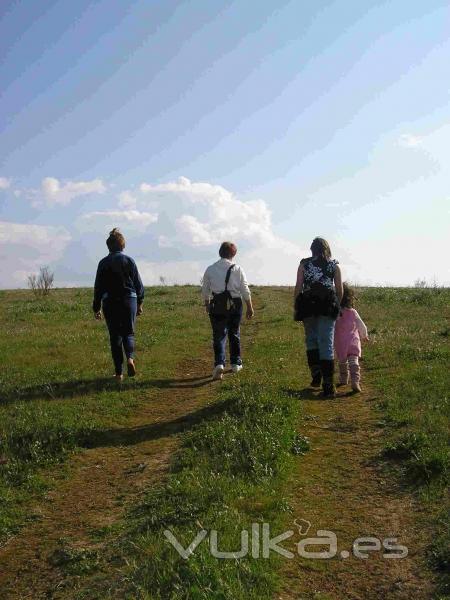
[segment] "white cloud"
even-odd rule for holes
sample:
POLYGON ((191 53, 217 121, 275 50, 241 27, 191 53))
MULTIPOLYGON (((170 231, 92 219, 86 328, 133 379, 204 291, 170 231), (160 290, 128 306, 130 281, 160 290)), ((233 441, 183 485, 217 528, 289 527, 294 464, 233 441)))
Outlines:
POLYGON ((162 277, 167 285, 178 284, 199 284, 204 273, 204 267, 197 261, 191 261, 187 260, 158 262, 146 261, 138 261, 138 267, 143 281, 145 285, 159 285, 162 277))
POLYGON ((423 139, 422 137, 410 133, 406 133, 401 135, 398 140, 398 144, 403 147, 410 148, 416 148, 422 145, 423 139))
POLYGON ((183 215, 176 219, 175 225, 180 241, 192 246, 207 246, 212 245, 215 239, 211 233, 207 224, 199 222, 196 217, 189 215, 183 215))
POLYGON ((146 183, 141 184, 140 189, 146 197, 154 202, 159 200, 159 207, 161 211, 165 210, 172 220, 176 231, 176 241, 193 247, 214 245, 227 238, 236 238, 254 243, 263 243, 271 239, 272 231, 271 214, 265 202, 258 200, 244 202, 238 199, 228 190, 221 186, 203 182, 191 182, 187 177, 180 177, 176 182, 154 185, 146 183))
POLYGON ((127 209, 135 209, 137 205, 137 198, 130 191, 126 190, 118 194, 117 199, 118 197, 118 204, 120 208, 127 209))
POLYGON ((7 189, 9 188, 11 184, 11 180, 5 177, 0 177, 0 189, 7 189))
MULTIPOLYGON (((150 192, 189 192, 192 186, 191 181, 187 178, 182 176, 178 178, 177 182, 171 182, 163 184, 158 184, 154 185, 143 182, 140 186, 140 191, 145 193, 150 192)), ((211 184, 204 184, 199 183, 195 184, 199 189, 199 186, 208 186, 211 184)))
POLYGON ((103 194, 106 190, 106 186, 101 179, 96 179, 88 181, 69 181, 62 183, 57 178, 51 177, 47 177, 42 180, 40 189, 29 190, 29 196, 33 201, 33 206, 42 206, 43 201, 48 206, 62 205, 63 206, 67 205, 76 198, 90 194, 103 194))
POLYGON ((351 203, 348 201, 338 201, 334 202, 328 202, 324 203, 324 207, 329 208, 339 208, 344 207, 349 205, 351 203))
POLYGON ((160 235, 158 238, 158 246, 161 248, 171 248, 174 246, 173 245, 170 239, 163 235, 160 235))
POLYGON ((114 226, 120 227, 126 238, 152 233, 145 244, 136 246, 142 250, 138 262, 146 284, 158 283, 160 275, 173 283, 198 283, 207 265, 217 259, 219 244, 225 240, 233 240, 238 246, 238 260, 248 272, 249 280, 254 283, 293 283, 299 260, 303 254, 298 246, 276 235, 273 229, 270 210, 263 200, 242 201, 226 188, 206 182, 193 182, 184 176, 175 181, 159 184, 142 183, 136 191, 125 190, 117 195, 119 207, 89 212, 79 217, 75 224, 80 232, 105 233, 114 226), (158 254, 160 261, 146 260, 146 256, 152 257, 158 254))
POLYGON ((44 226, 31 224, 23 224, 1 221, 0 226, 0 287, 14 287, 26 285, 28 275, 38 270, 40 266, 50 265, 61 258, 71 238, 69 232, 63 227, 44 226))
MULTIPOLYGON (((169 231, 161 231, 158 242, 160 248, 179 248, 183 256, 193 256, 201 250, 204 257, 206 249, 210 255, 209 263, 215 259, 220 243, 226 239, 234 241, 238 245, 239 253, 237 259, 248 272, 248 279, 254 283, 293 283, 299 260, 303 254, 298 246, 276 235, 273 229, 270 210, 263 200, 242 201, 224 187, 206 182, 191 182, 187 177, 181 177, 176 181, 154 185, 147 183, 141 183, 140 190, 144 197, 139 202, 157 204, 160 215, 164 215, 170 226, 169 231)), ((188 279, 177 279, 178 284, 188 279)), ((202 269, 206 266, 202 260, 202 269)))
POLYGON ((82 231, 98 231, 108 227, 116 226, 117 227, 129 227, 135 231, 142 232, 146 230, 150 225, 158 222, 158 214, 146 212, 141 212, 137 210, 110 210, 108 211, 95 211, 83 214, 77 221, 78 228, 82 231))
POLYGON ((238 255, 237 260, 242 266, 246 273, 250 283, 262 285, 294 285, 295 283, 298 266, 301 258, 310 255, 308 251, 300 249, 297 245, 274 235, 263 245, 251 248, 238 255))

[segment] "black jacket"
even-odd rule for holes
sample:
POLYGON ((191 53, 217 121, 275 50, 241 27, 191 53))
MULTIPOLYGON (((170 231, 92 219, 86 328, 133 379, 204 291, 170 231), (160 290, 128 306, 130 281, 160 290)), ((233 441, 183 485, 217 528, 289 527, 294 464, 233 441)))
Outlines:
POLYGON ((144 297, 144 288, 136 265, 133 259, 119 251, 111 253, 100 261, 98 267, 95 281, 93 307, 94 312, 98 312, 101 307, 101 303, 103 299, 107 298, 120 300, 126 297, 137 297, 138 304, 142 304, 144 297))

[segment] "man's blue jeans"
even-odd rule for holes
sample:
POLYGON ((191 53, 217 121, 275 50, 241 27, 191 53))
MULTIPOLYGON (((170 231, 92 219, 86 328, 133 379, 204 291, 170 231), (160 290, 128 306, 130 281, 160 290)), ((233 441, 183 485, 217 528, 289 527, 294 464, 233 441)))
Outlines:
POLYGON ((311 316, 313 317, 308 317, 303 320, 305 330, 306 350, 319 350, 319 355, 321 360, 334 360, 334 336, 335 320, 330 317, 324 316, 311 316))
POLYGON ((134 297, 126 297, 120 300, 108 299, 103 300, 103 311, 109 332, 112 357, 114 362, 115 370, 116 375, 121 375, 123 368, 123 349, 127 358, 133 358, 135 342, 134 333, 134 327, 137 310, 137 299, 134 297))
POLYGON ((229 341, 230 361, 232 365, 238 365, 242 364, 241 356, 240 337, 240 325, 242 317, 242 300, 236 299, 234 303, 236 308, 232 311, 228 317, 218 317, 214 315, 210 315, 210 319, 213 333, 213 346, 215 358, 215 365, 226 365, 226 346, 227 336, 229 341))

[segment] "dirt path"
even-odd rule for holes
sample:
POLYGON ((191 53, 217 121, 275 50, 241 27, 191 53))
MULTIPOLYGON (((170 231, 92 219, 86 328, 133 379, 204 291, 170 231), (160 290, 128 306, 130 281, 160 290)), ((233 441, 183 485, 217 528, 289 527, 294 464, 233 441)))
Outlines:
MULTIPOLYGON (((426 532, 419 524, 427 521, 409 492, 401 489, 378 459, 383 445, 383 429, 377 421, 377 412, 372 407, 376 399, 370 389, 360 396, 341 396, 334 401, 323 401, 310 391, 296 393, 305 418, 301 431, 311 439, 311 450, 298 460, 296 470, 285 493, 293 508, 293 519, 303 519, 312 523, 307 537, 315 537, 317 529, 334 531, 338 540, 338 556, 328 560, 296 558, 281 561, 281 588, 276 598, 280 600, 402 600, 431 598, 431 585, 422 561, 426 532), (382 552, 373 552, 367 560, 357 559, 351 553, 353 540, 361 536, 394 537, 409 549, 409 556, 403 560, 383 559, 382 552), (340 556, 342 549, 350 552, 348 559, 340 556)), ((71 548, 96 548, 94 532, 119 521, 127 507, 135 503, 144 490, 163 477, 179 440, 179 434, 201 420, 214 415, 213 388, 204 374, 209 372, 209 363, 200 360, 189 364, 189 373, 183 379, 161 382, 161 388, 133 415, 126 429, 104 431, 96 435, 91 447, 74 456, 70 462, 70 476, 63 480, 34 511, 37 521, 9 542, 0 552, 0 600, 73 599, 77 584, 51 560, 61 545, 60 539, 69 540, 71 548)))
POLYGON ((91 447, 73 456, 69 465, 69 477, 63 479, 33 511, 37 522, 25 528, 0 551, 0 600, 55 598, 68 598, 66 575, 57 565, 62 540, 66 540, 72 549, 94 549, 93 533, 118 521, 128 506, 132 505, 143 491, 162 477, 167 469, 170 458, 177 446, 180 433, 214 412, 214 408, 207 405, 213 396, 209 374, 210 362, 189 360, 189 373, 182 379, 161 382, 161 388, 149 398, 148 402, 133 414, 126 429, 114 429, 96 434, 91 447))
MULTIPOLYGON (((377 419, 377 413, 371 406, 375 402, 374 394, 370 389, 359 396, 346 395, 341 391, 340 397, 330 401, 321 400, 311 390, 298 393, 306 419, 301 431, 311 439, 311 450, 299 460, 287 494, 294 509, 293 519, 304 519, 312 524, 306 537, 298 534, 295 525, 296 542, 307 537, 315 537, 317 530, 329 530, 337 534, 338 552, 334 559, 314 559, 300 558, 295 547, 296 557, 291 560, 282 559, 282 589, 276 598, 283 600, 350 600, 409 599, 425 600, 432 597, 432 587, 423 561, 424 551, 424 529, 418 526, 424 516, 410 494, 395 483, 395 478, 380 461, 380 452, 383 446, 383 429, 377 419), (370 553, 368 559, 356 558, 352 553, 352 542, 360 536, 374 536, 381 540, 393 536, 410 550, 405 559, 387 559, 382 557, 383 550, 370 553), (349 552, 349 557, 341 556, 343 550, 349 552)), ((308 546, 306 550, 319 551, 328 548, 308 546)))

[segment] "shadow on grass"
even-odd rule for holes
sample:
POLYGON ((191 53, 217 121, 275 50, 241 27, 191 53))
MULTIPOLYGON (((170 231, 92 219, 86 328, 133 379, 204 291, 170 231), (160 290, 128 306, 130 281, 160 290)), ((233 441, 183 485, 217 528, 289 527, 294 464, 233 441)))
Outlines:
POLYGON ((5 404, 18 401, 24 401, 38 399, 56 399, 71 398, 90 394, 102 391, 116 391, 119 389, 126 391, 134 389, 139 390, 152 388, 167 389, 193 389, 201 387, 211 382, 211 377, 209 376, 194 377, 181 379, 167 378, 169 379, 125 379, 123 384, 119 385, 112 377, 106 378, 83 379, 55 382, 14 389, 0 395, 0 404, 5 404))
POLYGON ((283 388, 282 391, 284 394, 290 397, 295 398, 302 400, 324 400, 320 396, 320 389, 315 390, 312 388, 307 387, 300 390, 292 388, 283 388))
POLYGON ((352 397, 356 394, 352 391, 346 392, 338 388, 336 392, 335 398, 325 398, 321 395, 322 393, 320 388, 315 389, 307 387, 299 390, 292 388, 283 388, 282 391, 287 396, 301 400, 318 401, 330 402, 341 399, 346 398, 352 397))
POLYGON ((86 448, 94 448, 110 446, 131 446, 146 441, 158 439, 177 434, 188 430, 201 422, 215 418, 227 410, 236 402, 235 397, 221 402, 217 402, 213 404, 203 407, 171 420, 163 421, 130 428, 98 430, 87 433, 79 441, 79 445, 86 448))

